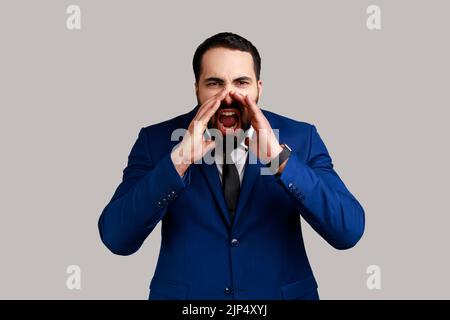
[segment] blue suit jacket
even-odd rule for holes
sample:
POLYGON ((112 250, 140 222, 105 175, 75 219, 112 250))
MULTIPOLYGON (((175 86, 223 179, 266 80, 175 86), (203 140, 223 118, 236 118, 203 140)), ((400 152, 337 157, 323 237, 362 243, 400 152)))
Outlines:
POLYGON ((329 244, 338 249, 346 249, 355 245, 363 234, 365 221, 363 208, 346 187, 333 168, 332 160, 314 125, 297 121, 263 110, 272 127, 279 130, 279 142, 288 144, 293 151, 280 177, 260 174, 261 163, 251 164, 247 161, 234 222, 231 226, 222 191, 220 179, 216 164, 192 164, 182 180, 178 174, 170 158, 170 152, 179 141, 171 141, 171 133, 178 128, 187 128, 198 109, 197 105, 192 111, 167 121, 140 129, 138 137, 129 155, 128 164, 123 171, 123 179, 110 201, 101 213, 98 225, 102 241, 114 254, 129 255, 137 251, 158 223, 162 221, 162 241, 155 273, 150 286, 150 299, 318 299, 317 285, 305 251, 300 223, 300 214, 329 244))

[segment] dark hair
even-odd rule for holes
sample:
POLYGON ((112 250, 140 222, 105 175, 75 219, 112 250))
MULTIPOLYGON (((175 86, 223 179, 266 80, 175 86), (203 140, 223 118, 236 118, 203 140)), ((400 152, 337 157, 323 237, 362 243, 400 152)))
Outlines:
POLYGON ((255 75, 258 81, 260 77, 261 62, 261 58, 257 49, 251 42, 244 38, 236 34, 229 32, 223 32, 212 36, 207 39, 197 47, 193 59, 193 68, 195 76, 196 82, 198 82, 200 76, 201 70, 201 61, 204 54, 207 50, 214 48, 220 47, 248 52, 252 55, 253 59, 255 75))

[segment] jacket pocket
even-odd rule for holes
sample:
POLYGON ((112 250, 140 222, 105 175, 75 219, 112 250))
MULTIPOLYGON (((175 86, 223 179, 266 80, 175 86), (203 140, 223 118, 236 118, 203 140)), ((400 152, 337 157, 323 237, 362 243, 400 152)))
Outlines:
POLYGON ((311 276, 301 280, 290 283, 281 287, 282 295, 283 295, 283 299, 287 300, 298 299, 319 299, 317 292, 317 284, 313 276, 311 276))
POLYGON ((177 285, 163 281, 153 277, 150 286, 150 292, 149 299, 152 300, 153 298, 158 299, 163 299, 165 298, 169 300, 180 300, 187 299, 188 287, 181 285, 177 285))

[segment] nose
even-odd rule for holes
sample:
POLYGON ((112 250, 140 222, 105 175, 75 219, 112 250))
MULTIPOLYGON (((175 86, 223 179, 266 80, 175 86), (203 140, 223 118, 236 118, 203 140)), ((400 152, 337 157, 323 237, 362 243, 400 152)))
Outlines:
POLYGON ((231 96, 230 95, 231 88, 227 88, 226 90, 227 92, 224 100, 227 105, 231 105, 233 100, 231 96))

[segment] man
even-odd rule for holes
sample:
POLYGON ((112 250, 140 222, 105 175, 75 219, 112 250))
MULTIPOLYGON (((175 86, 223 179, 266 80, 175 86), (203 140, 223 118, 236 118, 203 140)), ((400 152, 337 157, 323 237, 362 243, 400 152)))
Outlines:
POLYGON ((151 231, 162 220, 162 241, 155 273, 150 286, 150 299, 319 299, 316 282, 306 255, 300 225, 300 214, 329 244, 338 249, 346 249, 354 246, 364 233, 364 210, 333 169, 332 161, 314 125, 290 119, 259 108, 257 104, 262 92, 260 76, 261 60, 257 49, 247 40, 238 35, 230 33, 219 33, 204 41, 195 52, 193 64, 198 105, 189 112, 167 121, 142 128, 129 156, 128 164, 123 173, 123 180, 100 217, 98 226, 103 243, 115 254, 129 255, 137 251, 151 231), (181 143, 175 137, 182 136, 181 143))

